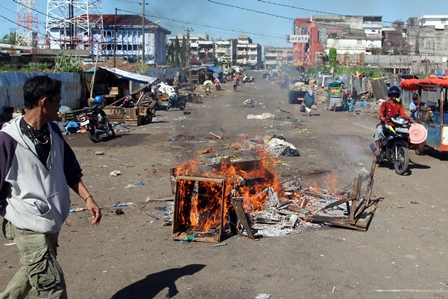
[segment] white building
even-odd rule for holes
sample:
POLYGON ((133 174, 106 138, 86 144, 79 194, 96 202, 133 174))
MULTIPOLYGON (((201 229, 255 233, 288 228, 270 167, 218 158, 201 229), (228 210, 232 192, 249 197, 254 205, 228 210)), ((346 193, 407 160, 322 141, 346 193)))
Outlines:
MULTIPOLYGON (((80 50, 90 50, 91 55, 96 55, 98 51, 100 56, 105 56, 112 57, 115 55, 118 57, 130 56, 141 57, 144 49, 145 57, 148 64, 166 64, 166 35, 172 32, 146 19, 144 21, 144 31, 142 28, 143 21, 141 16, 137 15, 125 15, 103 14, 103 28, 92 29, 90 36, 79 35, 77 31, 70 39, 64 35, 64 28, 53 27, 49 33, 52 39, 48 39, 50 44, 50 49, 61 49, 66 48, 66 44, 70 42, 74 44, 74 48, 80 50), (143 30, 145 40, 142 48, 143 39, 143 30)), ((99 18, 99 15, 90 15, 90 18, 99 18)))
POLYGON ((214 53, 216 58, 218 62, 219 63, 230 66, 231 65, 232 65, 235 60, 236 54, 236 48, 237 40, 235 39, 228 39, 230 40, 222 41, 214 41, 214 53))
POLYGON ((257 64, 261 62, 261 46, 258 44, 253 44, 252 39, 243 34, 238 37, 238 41, 236 46, 237 50, 236 55, 236 63, 246 65, 255 68, 257 64))
POLYGON ((420 25, 425 27, 428 26, 434 26, 435 29, 439 29, 443 30, 446 28, 444 27, 448 25, 448 15, 423 15, 420 19, 420 25))
POLYGON ((286 64, 292 64, 293 62, 293 49, 288 47, 265 47, 264 52, 264 60, 265 66, 269 66, 269 67, 273 68, 279 65, 286 64))
POLYGON ((382 47, 383 32, 382 31, 383 26, 382 21, 382 17, 364 17, 364 21, 362 25, 362 29, 364 30, 366 37, 366 54, 372 54, 372 49, 381 49, 382 47))

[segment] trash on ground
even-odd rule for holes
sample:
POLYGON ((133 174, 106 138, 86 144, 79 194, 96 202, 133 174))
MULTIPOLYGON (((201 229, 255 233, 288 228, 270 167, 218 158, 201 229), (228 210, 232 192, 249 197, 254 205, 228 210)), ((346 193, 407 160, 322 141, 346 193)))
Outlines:
POLYGON ((275 117, 275 115, 270 113, 263 113, 260 115, 253 115, 251 114, 247 115, 247 119, 257 119, 261 120, 268 119, 274 119, 275 117))
POLYGON ((111 176, 115 177, 123 174, 122 173, 122 172, 118 170, 115 170, 111 172, 110 175, 111 176))
POLYGON ((300 156, 300 154, 296 147, 290 143, 286 142, 283 137, 275 137, 275 135, 267 142, 268 150, 268 151, 277 156, 281 155, 284 156, 300 156))
POLYGON ((196 152, 199 154, 213 153, 214 152, 213 148, 209 147, 203 150, 197 150, 196 152))

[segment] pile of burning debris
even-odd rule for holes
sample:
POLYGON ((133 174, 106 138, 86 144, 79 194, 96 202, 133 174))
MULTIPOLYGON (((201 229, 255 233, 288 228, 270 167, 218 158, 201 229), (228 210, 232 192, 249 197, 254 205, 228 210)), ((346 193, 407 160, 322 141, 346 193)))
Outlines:
POLYGON ((219 242, 224 238, 239 233, 254 239, 266 236, 277 236, 289 234, 297 230, 325 225, 330 225, 366 231, 376 209, 379 199, 371 199, 375 166, 374 161, 369 175, 356 177, 352 184, 336 192, 316 187, 302 188, 296 179, 280 183, 277 175, 266 159, 234 162, 226 159, 208 169, 203 169, 204 165, 192 162, 171 170, 171 177, 175 194, 173 216, 173 240, 184 240, 194 234, 196 241, 211 242, 219 242), (364 180, 368 182, 365 190, 361 187, 364 180))

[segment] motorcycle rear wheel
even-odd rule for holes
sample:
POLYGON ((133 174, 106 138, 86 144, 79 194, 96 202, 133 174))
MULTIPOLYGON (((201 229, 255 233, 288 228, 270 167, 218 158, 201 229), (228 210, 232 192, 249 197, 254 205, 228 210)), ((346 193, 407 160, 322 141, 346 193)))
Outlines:
POLYGON ((409 155, 408 148, 407 148, 403 146, 397 146, 396 150, 397 154, 395 158, 394 156, 394 166, 396 174, 401 175, 402 175, 408 170, 409 162, 409 155))
POLYGON ((111 138, 115 137, 115 133, 113 127, 109 122, 108 125, 108 131, 106 133, 107 136, 111 138))
POLYGON ((186 101, 181 101, 183 102, 179 103, 179 108, 180 110, 184 110, 186 107, 186 101))
POLYGON ((87 135, 91 141, 95 143, 99 142, 100 138, 98 133, 96 133, 95 128, 91 128, 86 131, 87 135))

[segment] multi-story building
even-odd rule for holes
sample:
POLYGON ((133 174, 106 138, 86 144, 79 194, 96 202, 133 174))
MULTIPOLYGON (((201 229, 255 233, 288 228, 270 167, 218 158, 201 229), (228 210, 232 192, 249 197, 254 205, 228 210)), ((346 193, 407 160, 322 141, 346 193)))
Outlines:
POLYGON ((421 17, 408 18, 406 26, 406 40, 411 49, 411 53, 428 56, 437 56, 448 57, 448 15, 424 15, 421 17))
POLYGON ((323 57, 328 56, 330 49, 335 48, 338 54, 343 55, 348 65, 352 61, 357 61, 366 54, 371 54, 373 49, 382 47, 383 29, 381 16, 334 16, 318 15, 309 19, 299 18, 295 20, 294 34, 305 37, 293 45, 294 53, 293 53, 295 65, 306 65, 311 66, 321 61, 323 57))
POLYGON ((236 50, 237 40, 235 39, 229 39, 224 41, 220 40, 214 41, 214 54, 219 64, 230 66, 232 65, 236 58, 236 50))
POLYGON ((168 44, 174 44, 174 43, 177 37, 181 44, 184 38, 190 41, 190 45, 192 43, 196 43, 200 41, 208 41, 209 39, 209 35, 207 34, 191 34, 187 35, 181 34, 177 34, 177 35, 168 37, 168 44))
POLYGON ((280 65, 287 64, 292 64, 293 62, 293 50, 291 46, 291 48, 283 47, 268 47, 268 46, 264 48, 264 63, 266 67, 270 67, 273 68, 280 65))
POLYGON ((382 43, 383 35, 382 30, 383 26, 382 21, 382 16, 370 16, 372 17, 364 16, 363 19, 362 29, 364 30, 366 39, 366 54, 371 54, 377 49, 382 49, 382 43))
MULTIPOLYGON (((97 55, 112 57, 115 55, 118 57, 130 56, 141 57, 144 49, 145 59, 148 64, 166 64, 166 35, 171 33, 171 32, 155 23, 136 15, 125 15, 103 14, 103 29, 96 29, 91 34, 91 39, 95 39, 90 42, 78 43, 77 49, 82 50, 87 50, 90 44, 95 45, 90 50, 93 55, 97 55), (144 45, 142 45, 143 41, 143 33, 144 35, 144 45), (144 29, 142 25, 144 21, 144 29)), ((50 41, 50 49, 61 49, 62 45, 56 41, 63 39, 62 33, 64 32, 63 28, 52 27, 50 34, 52 38, 50 41)), ((75 36, 79 39, 85 39, 86 37, 80 36, 75 32, 75 36)), ((99 18, 99 15, 90 15, 90 18, 99 18)))
POLYGON ((293 64, 297 66, 312 66, 322 59, 321 58, 324 54, 324 48, 321 44, 325 44, 327 35, 325 28, 319 29, 315 23, 309 18, 296 18, 294 26, 294 35, 302 37, 299 42, 293 43, 293 64))
POLYGON ((237 50, 236 55, 236 63, 248 66, 255 68, 261 61, 261 46, 258 44, 253 44, 252 39, 247 36, 243 34, 238 37, 238 41, 236 46, 237 50))

